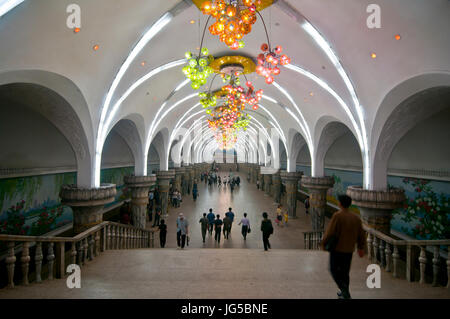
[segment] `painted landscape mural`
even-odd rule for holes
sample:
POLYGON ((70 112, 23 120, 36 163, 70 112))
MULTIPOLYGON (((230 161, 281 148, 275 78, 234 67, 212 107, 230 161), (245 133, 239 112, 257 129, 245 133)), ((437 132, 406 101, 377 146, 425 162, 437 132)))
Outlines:
MULTIPOLYGON (((388 176, 388 187, 395 187, 405 189, 406 200, 403 207, 398 209, 393 212, 393 217, 391 221, 391 228, 408 236, 418 239, 439 239, 450 238, 450 210, 449 206, 450 190, 450 182, 421 179, 406 177, 388 176)), ((345 193, 348 186, 353 185, 362 185, 363 177, 361 172, 332 169, 325 169, 325 174, 334 177, 335 183, 333 189, 330 189, 327 198, 329 202, 337 204, 337 195, 345 193)), ((303 171, 305 175, 309 175, 311 170, 309 166, 297 166, 297 171, 303 171)), ((358 207, 352 206, 352 210, 359 213, 358 207)))
MULTIPOLYGON (((0 179, 0 233, 22 235, 41 235, 72 222, 73 217, 71 208, 60 204, 59 193, 60 189, 63 184, 76 184, 76 172, 4 179, 0 179)), ((114 202, 106 206, 111 206, 128 197, 127 191, 123 181, 124 176, 135 173, 133 167, 103 169, 101 172, 101 183, 113 183, 117 185, 117 194, 114 202)))

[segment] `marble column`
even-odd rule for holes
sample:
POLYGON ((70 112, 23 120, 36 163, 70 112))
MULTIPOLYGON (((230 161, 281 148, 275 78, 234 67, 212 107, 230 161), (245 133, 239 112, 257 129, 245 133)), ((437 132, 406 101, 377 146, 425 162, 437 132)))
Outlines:
POLYGON ((309 194, 310 208, 312 228, 313 231, 324 231, 325 213, 327 201, 327 197, 326 199, 328 189, 332 188, 334 184, 334 178, 329 176, 321 177, 317 177, 303 176, 301 180, 302 186, 308 189, 309 194))
POLYGON ((362 222, 369 227, 383 232, 390 235, 390 223, 392 216, 392 210, 393 210, 402 206, 406 198, 403 190, 398 188, 393 188, 386 191, 382 191, 368 190, 364 189, 360 186, 349 186, 347 189, 347 195, 352 198, 352 204, 357 206, 360 210, 362 222))
POLYGON ((79 234, 103 221, 103 211, 104 205, 113 202, 117 193, 115 184, 101 184, 100 188, 79 188, 74 185, 63 185, 60 191, 61 204, 72 207, 73 213, 73 230, 74 234, 79 234))
POLYGON ((286 200, 287 204, 288 214, 291 218, 297 218, 296 214, 297 194, 298 187, 298 183, 302 176, 304 172, 291 172, 281 171, 280 176, 282 180, 286 186, 286 200))
POLYGON ((178 167, 176 168, 175 169, 175 178, 174 187, 183 194, 182 187, 182 178, 184 174, 185 170, 185 168, 183 167, 178 167))
POLYGON ((130 190, 131 196, 131 216, 134 227, 146 228, 147 207, 149 199, 148 194, 151 187, 156 184, 156 175, 150 175, 148 176, 125 176, 124 181, 127 186, 130 190))
POLYGON ((257 175, 256 172, 256 166, 255 164, 251 164, 250 168, 248 169, 250 169, 251 179, 251 183, 256 184, 257 175))
POLYGON ((273 191, 273 195, 275 202, 280 203, 281 203, 281 180, 280 173, 278 172, 272 175, 273 191))
POLYGON ((261 168, 265 166, 258 166, 257 170, 258 178, 258 179, 260 183, 260 190, 264 191, 264 180, 263 176, 261 172, 261 168))
POLYGON ((175 172, 172 168, 171 170, 163 171, 157 171, 157 183, 161 201, 161 217, 167 219, 168 215, 168 204, 170 184, 171 180, 175 177, 175 172))
POLYGON ((272 182, 272 174, 263 174, 264 184, 264 188, 265 194, 270 195, 270 189, 272 182))

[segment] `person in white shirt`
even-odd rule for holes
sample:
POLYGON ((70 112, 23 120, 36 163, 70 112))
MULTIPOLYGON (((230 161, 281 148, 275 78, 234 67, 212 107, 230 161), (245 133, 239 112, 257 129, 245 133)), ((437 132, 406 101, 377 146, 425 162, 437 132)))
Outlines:
POLYGON ((250 232, 250 222, 248 218, 247 217, 247 213, 244 213, 244 217, 241 220, 238 225, 241 225, 242 223, 242 229, 241 231, 244 238, 245 241, 246 239, 247 234, 250 232))

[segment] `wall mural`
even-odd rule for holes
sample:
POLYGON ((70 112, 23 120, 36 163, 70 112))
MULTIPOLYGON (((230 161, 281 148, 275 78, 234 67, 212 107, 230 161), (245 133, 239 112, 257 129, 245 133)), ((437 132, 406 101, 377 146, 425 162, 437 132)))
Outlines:
MULTIPOLYGON (((38 236, 65 225, 71 223, 73 218, 71 207, 61 205, 59 195, 60 188, 64 184, 76 184, 76 172, 4 179, 0 179, 0 233, 9 234, 38 236)), ((129 175, 134 173, 134 167, 125 167, 121 168, 103 169, 101 172, 101 183, 113 183, 117 185, 117 194, 114 202, 107 205, 107 207, 111 206, 123 200, 128 197, 127 189, 124 185, 123 180, 124 176, 129 175)))
MULTIPOLYGON (((404 188, 407 199, 403 207, 393 211, 393 217, 391 221, 391 228, 401 233, 417 239, 441 239, 450 238, 450 210, 449 206, 450 190, 450 182, 421 179, 406 177, 388 176, 388 187, 404 188)), ((337 205, 337 197, 341 194, 345 194, 347 187, 351 185, 362 185, 363 177, 361 172, 332 169, 325 169, 325 174, 334 177, 335 183, 334 187, 328 191, 327 198, 329 202, 337 205)), ((305 175, 310 175, 311 168, 308 166, 303 166, 297 165, 297 171, 303 171, 305 175)), ((359 214, 358 207, 352 205, 351 209, 359 214)))

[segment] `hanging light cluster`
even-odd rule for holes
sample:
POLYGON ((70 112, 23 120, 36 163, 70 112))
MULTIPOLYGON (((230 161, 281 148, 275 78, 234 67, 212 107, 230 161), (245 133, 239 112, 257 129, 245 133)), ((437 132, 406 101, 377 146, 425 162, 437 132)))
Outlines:
POLYGON ((188 59, 188 65, 183 67, 183 72, 188 79, 191 80, 191 87, 196 90, 207 83, 208 77, 214 72, 210 65, 210 64, 214 59, 213 55, 209 55, 209 51, 205 46, 197 57, 190 52, 185 52, 185 58, 188 59))
POLYGON ((245 0, 241 1, 235 0, 230 1, 220 0, 213 1, 204 1, 201 7, 203 14, 216 18, 216 22, 209 27, 210 34, 219 36, 220 41, 225 43, 230 49, 235 50, 243 48, 245 44, 242 38, 252 30, 252 26, 256 21, 256 5, 260 4, 262 1, 245 0))
POLYGON ((280 70, 278 65, 286 65, 290 63, 290 58, 285 55, 281 55, 282 51, 282 46, 277 46, 273 51, 266 42, 260 47, 263 53, 259 54, 257 59, 258 63, 256 70, 257 74, 265 77, 266 84, 272 84, 274 80, 273 76, 276 76, 280 74, 280 70))
POLYGON ((220 150, 226 150, 234 148, 234 147, 237 142, 237 134, 236 130, 228 129, 226 130, 220 131, 216 131, 214 135, 215 138, 218 146, 220 150))

